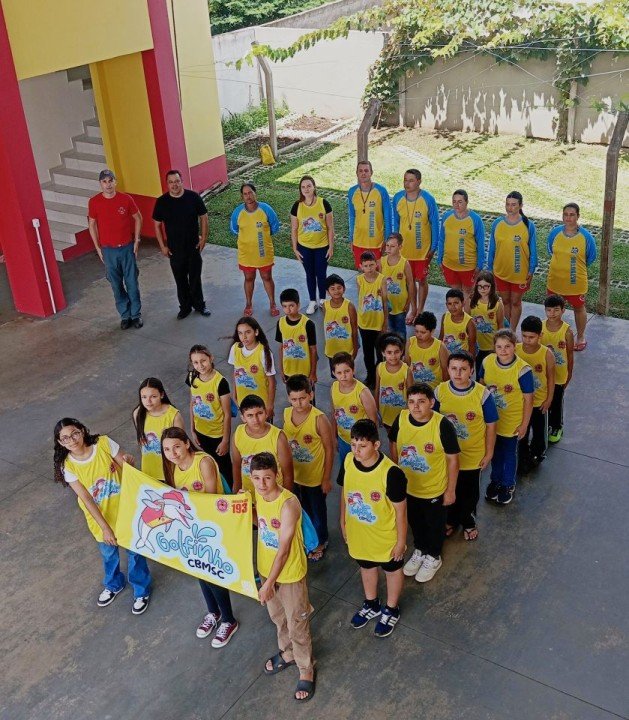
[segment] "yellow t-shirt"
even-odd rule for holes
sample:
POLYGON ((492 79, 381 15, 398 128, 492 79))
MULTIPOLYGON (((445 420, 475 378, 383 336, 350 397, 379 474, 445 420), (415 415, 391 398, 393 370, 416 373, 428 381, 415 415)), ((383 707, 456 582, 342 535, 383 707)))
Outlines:
POLYGON ((164 430, 173 427, 174 421, 178 412, 177 408, 169 405, 165 413, 159 416, 152 416, 147 413, 145 419, 144 432, 147 439, 146 444, 141 444, 141 471, 162 482, 164 478, 161 449, 161 435, 164 430))
POLYGON ((547 370, 547 353, 549 348, 542 344, 538 350, 534 353, 526 353, 521 342, 516 345, 516 355, 522 360, 530 366, 533 372, 534 386, 534 394, 533 407, 539 407, 545 401, 548 393, 547 370))
POLYGON ((458 218, 454 212, 443 221, 444 235, 443 265, 454 271, 465 271, 474 270, 477 265, 477 248, 473 218, 469 215, 462 219, 458 218))
POLYGON ((432 416, 428 422, 422 426, 412 425, 409 418, 411 413, 407 410, 403 410, 399 417, 399 430, 397 438, 398 462, 408 481, 407 493, 417 498, 428 499, 437 497, 443 494, 447 488, 448 478, 446 459, 444 448, 440 436, 440 423, 443 416, 439 413, 433 412, 432 416))
POLYGON ((337 352, 347 352, 352 354, 354 350, 352 336, 352 330, 349 311, 349 300, 344 298, 340 307, 336 308, 332 307, 329 300, 324 301, 324 321, 325 343, 325 354, 328 358, 332 358, 337 352))
POLYGON ((369 282, 362 273, 356 277, 358 288, 358 305, 357 309, 358 323, 359 328, 375 330, 382 330, 384 322, 384 313, 382 295, 382 289, 383 275, 377 272, 376 277, 373 281, 369 282))
POLYGON ((586 237, 580 232, 571 237, 565 235, 562 230, 554 237, 548 273, 547 286, 552 291, 561 295, 585 295, 588 289, 586 237))
POLYGON ((497 314, 498 304, 490 310, 487 303, 479 301, 475 307, 470 310, 471 315, 476 327, 476 334, 478 347, 482 351, 493 351, 493 340, 494 334, 498 328, 497 314))
MULTIPOLYGON (((94 446, 94 450, 90 459, 86 461, 76 461, 69 454, 64 463, 64 469, 75 475, 81 483, 89 492, 109 526, 115 530, 121 487, 121 472, 118 467, 112 472, 112 456, 107 435, 101 435, 94 446)), ((97 542, 103 542, 103 531, 93 518, 81 499, 77 498, 79 506, 85 515, 88 527, 97 542)))
POLYGON ((427 348, 422 348, 418 345, 416 336, 412 336, 409 340, 408 352, 410 360, 410 367, 412 374, 414 383, 425 383, 434 389, 442 380, 442 373, 439 355, 443 343, 439 339, 434 338, 431 346, 427 348))
POLYGON ((484 378, 485 384, 492 394, 498 411, 497 434, 504 437, 513 437, 523 418, 524 398, 519 382, 520 375, 523 368, 529 368, 528 364, 516 356, 513 362, 507 367, 500 365, 496 356, 494 352, 483 360, 484 378))
POLYGON ((362 471, 355 466, 353 453, 348 453, 345 459, 344 473, 343 497, 345 505, 345 522, 349 555, 353 558, 375 562, 387 562, 391 560, 393 550, 397 542, 397 530, 395 509, 386 492, 388 470, 395 465, 389 458, 383 455, 381 460, 370 471, 362 471))
POLYGON ((354 208, 355 216, 353 234, 353 245, 365 249, 381 248, 384 241, 385 226, 381 194, 375 186, 366 193, 361 191, 359 186, 354 193, 351 200, 354 208))
POLYGON ((467 331, 468 324, 472 317, 464 312, 463 319, 459 322, 454 322, 449 311, 444 314, 443 326, 444 332, 443 342, 450 353, 465 351, 470 353, 469 337, 467 331))
POLYGON ((350 433, 353 426, 357 420, 364 419, 368 417, 360 396, 362 392, 367 387, 359 381, 357 379, 354 388, 348 393, 344 393, 339 390, 339 381, 334 381, 332 385, 331 394, 332 404, 337 427, 338 436, 350 445, 351 440, 350 433))
POLYGON ((203 460, 208 457, 213 466, 216 474, 217 482, 216 494, 222 494, 223 490, 222 486, 220 473, 216 461, 211 456, 204 452, 200 451, 194 453, 193 461, 190 467, 183 471, 176 466, 174 467, 173 480, 176 488, 181 490, 199 492, 204 492, 204 485, 200 467, 203 460))
POLYGON ((409 260, 424 260, 430 251, 432 240, 431 227, 428 207, 424 198, 421 193, 415 201, 408 201, 404 195, 398 200, 396 208, 400 218, 400 224, 399 231, 403 238, 402 255, 409 260))
POLYGON ((555 331, 548 330, 547 321, 544 319, 541 340, 553 353, 555 360, 555 380, 556 384, 563 385, 566 383, 568 376, 567 335, 569 324, 563 321, 559 329, 555 331))
POLYGON ((239 405, 247 395, 252 394, 260 397, 268 406, 269 396, 268 378, 266 372, 264 347, 260 342, 249 357, 245 356, 242 348, 237 342, 234 346, 234 379, 236 387, 237 402, 239 405))
MULTIPOLYGON (((256 508, 258 520, 257 565, 259 573, 264 577, 268 577, 279 548, 279 544, 281 524, 281 510, 286 501, 295 497, 290 491, 283 488, 275 500, 270 502, 265 501, 260 494, 255 493, 256 508)), ((301 522, 298 520, 286 562, 276 581, 281 584, 294 583, 298 582, 305 577, 307 570, 307 562, 305 553, 301 522)))
POLYGON ((390 427, 393 423, 395 419, 406 406, 406 382, 408 374, 408 365, 401 363, 400 369, 392 373, 386 368, 386 362, 382 362, 377 365, 376 372, 380 380, 378 400, 378 407, 382 422, 385 426, 390 427))
POLYGON ((406 282, 405 272, 406 258, 400 256, 400 260, 394 265, 389 265, 387 257, 384 257, 381 264, 382 268, 382 273, 386 282, 387 298, 389 305, 389 312, 396 315, 402 313, 408 298, 408 290, 406 282))
POLYGON ((302 374, 309 376, 311 370, 310 353, 306 329, 306 325, 308 318, 304 315, 300 315, 300 318, 296 325, 289 324, 287 317, 282 317, 279 321, 279 328, 282 339, 283 363, 283 371, 286 376, 290 376, 296 374, 302 374))
POLYGON ((222 437, 223 433, 224 412, 218 390, 220 383, 224 378, 217 370, 206 382, 196 377, 190 388, 195 430, 205 436, 213 438, 222 437))
POLYGON ((312 249, 323 248, 327 247, 329 243, 327 232, 326 215, 323 199, 317 196, 312 206, 308 206, 304 201, 298 203, 297 212, 297 219, 298 223, 297 238, 298 243, 304 247, 312 249))
POLYGON ((493 271, 496 276, 505 281, 516 284, 525 284, 529 269, 530 252, 529 243, 529 232, 522 219, 516 225, 512 225, 503 220, 496 225, 494 233, 495 243, 495 250, 493 271))
POLYGON ((254 492, 254 487, 251 479, 250 466, 251 460, 253 456, 261 452, 270 452, 275 458, 278 468, 277 483, 283 485, 282 472, 280 464, 278 448, 278 442, 281 431, 273 425, 269 424, 269 431, 263 438, 252 438, 247 434, 245 425, 239 425, 234 432, 234 443, 241 456, 241 467, 242 489, 250 492, 253 498, 254 492))
POLYGON ((292 406, 284 409, 284 423, 283 427, 293 459, 294 477, 295 483, 308 487, 320 486, 323 478, 325 451, 321 437, 317 430, 317 418, 324 414, 314 406, 306 418, 298 426, 292 421, 292 406))
POLYGON ((483 407, 483 398, 486 388, 479 383, 474 383, 471 390, 463 392, 458 391, 451 386, 450 382, 442 382, 435 390, 435 395, 439 402, 439 411, 452 422, 456 432, 460 448, 459 463, 460 470, 468 470, 477 469, 485 453, 486 424, 484 420, 483 407))
POLYGON ((274 249, 267 215, 259 205, 254 212, 250 212, 243 208, 237 218, 238 232, 237 240, 238 252, 238 263, 243 266, 255 268, 264 267, 274 264, 274 249))

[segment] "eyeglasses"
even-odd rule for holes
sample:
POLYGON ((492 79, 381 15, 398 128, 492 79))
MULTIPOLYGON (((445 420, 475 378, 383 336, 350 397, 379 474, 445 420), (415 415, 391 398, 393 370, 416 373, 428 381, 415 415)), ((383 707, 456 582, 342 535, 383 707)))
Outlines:
POLYGON ((480 289, 487 289, 491 288, 491 285, 486 283, 478 283, 477 286, 480 289))
POLYGON ((58 440, 60 444, 65 445, 69 444, 71 442, 76 442, 82 437, 83 433, 79 430, 74 430, 70 435, 64 436, 59 436, 58 440))

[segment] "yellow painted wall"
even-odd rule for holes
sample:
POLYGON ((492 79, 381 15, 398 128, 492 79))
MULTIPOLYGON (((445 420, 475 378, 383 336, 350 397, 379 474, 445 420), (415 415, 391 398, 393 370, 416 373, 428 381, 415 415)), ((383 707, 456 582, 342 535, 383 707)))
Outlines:
POLYGON ((89 65, 94 89, 94 97, 102 133, 108 166, 115 172, 120 190, 146 196, 159 196, 162 192, 141 54, 135 53, 89 65))
POLYGON ((180 90, 181 94, 183 123, 189 166, 195 166, 225 154, 222 134, 220 110, 208 11, 207 0, 174 0, 174 15, 170 17, 172 34, 177 40, 175 63, 178 55, 180 90))
POLYGON ((146 0, 0 0, 5 17, 18 79, 23 79, 152 48, 153 44, 146 0))

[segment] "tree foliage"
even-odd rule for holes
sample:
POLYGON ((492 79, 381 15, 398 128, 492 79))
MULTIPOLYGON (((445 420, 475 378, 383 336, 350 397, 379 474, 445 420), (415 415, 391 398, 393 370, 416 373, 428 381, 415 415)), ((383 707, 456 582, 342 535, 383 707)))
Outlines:
POLYGON ((214 35, 268 22, 319 6, 328 0, 261 0, 257 2, 250 2, 246 0, 208 0, 208 7, 214 35))

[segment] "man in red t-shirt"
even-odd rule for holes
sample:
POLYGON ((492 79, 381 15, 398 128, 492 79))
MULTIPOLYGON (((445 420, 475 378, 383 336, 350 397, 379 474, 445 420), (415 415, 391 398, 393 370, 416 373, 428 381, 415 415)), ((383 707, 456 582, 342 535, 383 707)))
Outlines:
POLYGON ((106 169, 100 172, 99 177, 102 192, 90 199, 88 205, 89 231, 97 253, 106 268, 106 275, 112 287, 117 309, 121 317, 121 329, 127 329, 131 327, 140 328, 144 325, 141 315, 141 301, 138 280, 137 255, 140 239, 142 217, 133 198, 127 194, 116 191, 116 178, 111 170, 106 169), (133 240, 131 234, 131 222, 132 218, 134 222, 133 240))

